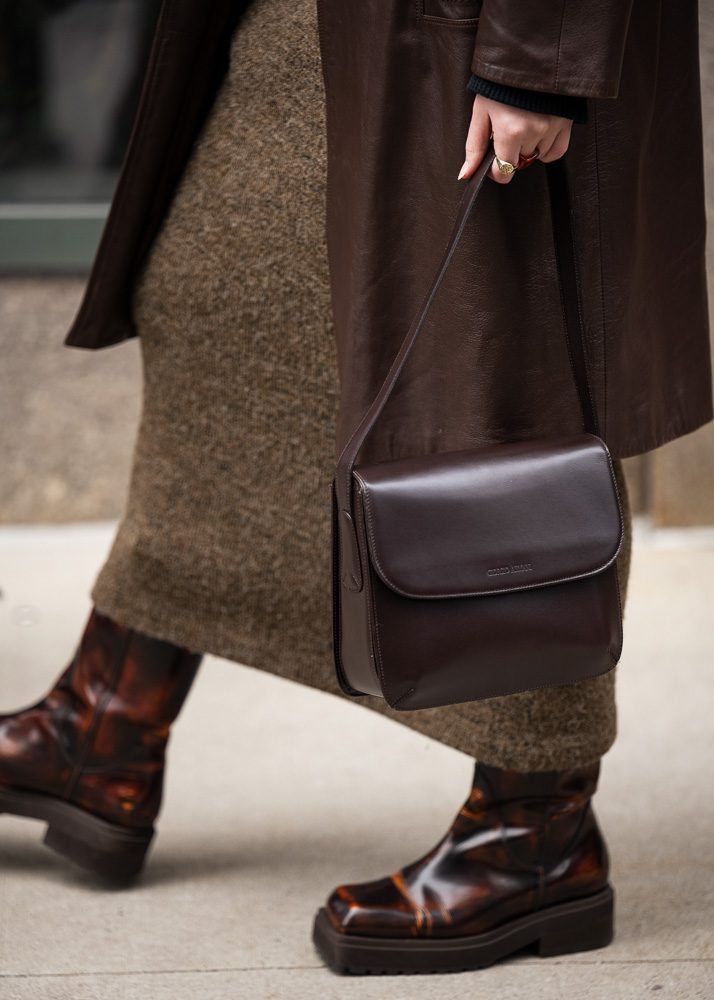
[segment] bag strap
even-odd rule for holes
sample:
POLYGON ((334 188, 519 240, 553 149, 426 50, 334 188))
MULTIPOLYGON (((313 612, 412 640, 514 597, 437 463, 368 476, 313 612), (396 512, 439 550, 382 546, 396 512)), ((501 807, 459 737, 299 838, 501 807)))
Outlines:
MULTIPOLYGON (((347 515, 347 521, 352 525, 351 508, 352 471, 362 445, 375 424, 390 396, 419 335, 460 240, 475 202, 495 158, 494 147, 490 141, 485 157, 473 175, 466 183, 450 238, 432 284, 396 355, 379 391, 343 449, 337 463, 335 481, 338 508, 347 515)), ((568 181, 564 158, 545 164, 548 183, 555 251, 568 350, 583 417, 584 428, 587 433, 599 434, 597 416, 589 386, 585 349, 568 181)), ((356 549, 351 546, 351 556, 356 555, 356 549)), ((353 572, 355 559, 349 559, 353 572)))

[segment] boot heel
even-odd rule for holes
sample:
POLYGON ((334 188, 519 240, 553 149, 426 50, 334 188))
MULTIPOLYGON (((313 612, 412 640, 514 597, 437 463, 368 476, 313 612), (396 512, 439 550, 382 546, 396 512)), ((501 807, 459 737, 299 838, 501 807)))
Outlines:
POLYGON ((139 874, 154 835, 153 827, 133 829, 110 822, 68 802, 44 794, 9 788, 0 788, 0 812, 44 821, 47 825, 43 840, 48 847, 93 873, 114 881, 126 881, 139 874))
POLYGON ((49 824, 43 839, 46 846, 94 874, 113 881, 124 882, 136 876, 141 871, 154 831, 134 831, 121 829, 90 816, 87 821, 70 824, 49 824))
POLYGON ((543 927, 537 948, 540 957, 550 957, 606 947, 612 942, 614 935, 614 892, 608 887, 594 897, 580 901, 566 912, 559 908, 559 913, 548 918, 543 927))

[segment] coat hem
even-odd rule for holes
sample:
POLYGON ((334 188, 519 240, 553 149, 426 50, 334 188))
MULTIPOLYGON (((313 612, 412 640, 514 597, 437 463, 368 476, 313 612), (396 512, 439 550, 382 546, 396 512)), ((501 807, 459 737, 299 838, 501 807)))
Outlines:
POLYGON ((87 322, 82 314, 83 306, 80 306, 80 310, 64 340, 64 346, 92 350, 98 350, 123 343, 136 337, 137 333, 135 328, 131 324, 115 318, 114 322, 97 330, 91 323, 87 322))
POLYGON ((710 398, 703 411, 697 412, 674 422, 659 431, 654 433, 647 444, 643 445, 641 441, 635 441, 610 444, 606 441, 612 457, 618 459, 623 459, 645 454, 688 434, 692 433, 714 420, 714 407, 710 398))

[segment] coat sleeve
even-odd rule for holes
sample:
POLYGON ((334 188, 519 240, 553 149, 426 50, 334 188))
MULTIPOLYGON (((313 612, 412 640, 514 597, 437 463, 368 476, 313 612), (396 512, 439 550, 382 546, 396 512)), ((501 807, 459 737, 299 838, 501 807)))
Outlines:
POLYGON ((484 0, 478 26, 475 50, 471 68, 474 74, 502 84, 553 93, 613 99, 618 93, 623 54, 633 0, 484 0))

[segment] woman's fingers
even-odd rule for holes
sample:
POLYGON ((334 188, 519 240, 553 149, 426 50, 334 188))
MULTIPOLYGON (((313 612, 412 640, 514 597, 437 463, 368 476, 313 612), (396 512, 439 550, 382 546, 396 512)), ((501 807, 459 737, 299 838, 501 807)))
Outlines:
MULTIPOLYGON (((504 164, 511 164, 516 168, 521 154, 527 156, 537 149, 541 160, 549 162, 563 156, 568 147, 573 123, 569 119, 527 111, 477 95, 473 103, 472 114, 466 142, 466 158, 459 174, 459 180, 470 177, 483 159, 491 135, 496 155, 504 164)), ((490 172, 490 177, 498 183, 507 184, 515 177, 516 170, 502 169, 495 159, 490 172)))
POLYGON ((466 141, 465 160, 458 176, 459 180, 469 178, 481 162, 486 152, 487 147, 491 132, 491 124, 488 111, 485 107, 483 98, 477 96, 474 101, 471 119, 466 141))
POLYGON ((539 145, 539 159, 544 162, 551 162, 563 156, 567 150, 569 145, 572 129, 572 121, 566 121, 566 124, 550 137, 543 140, 539 145))
POLYGON ((524 138, 516 131, 500 130, 496 132, 494 128, 494 148, 497 159, 492 164, 490 177, 499 183, 504 184, 511 182, 515 175, 515 170, 501 170, 498 160, 516 167, 518 162, 524 138))

